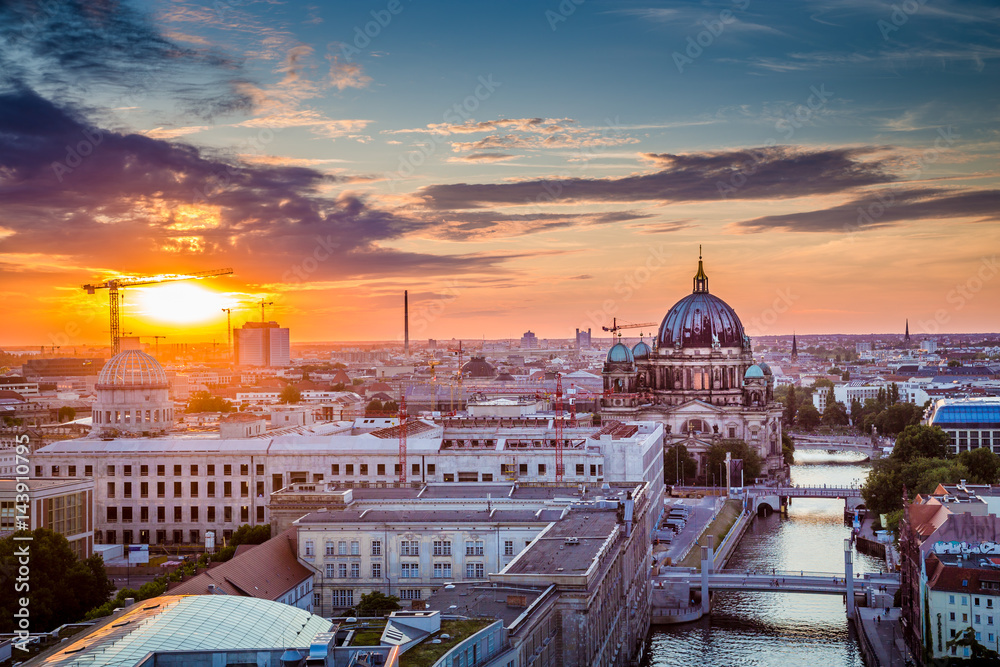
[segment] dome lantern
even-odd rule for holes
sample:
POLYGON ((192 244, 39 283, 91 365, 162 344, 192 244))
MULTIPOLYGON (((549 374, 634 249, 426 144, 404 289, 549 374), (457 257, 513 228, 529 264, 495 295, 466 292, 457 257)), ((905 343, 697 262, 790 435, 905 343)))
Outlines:
POLYGON ((701 247, 699 245, 699 257, 698 270, 693 280, 693 293, 708 293, 708 279, 703 267, 701 247))

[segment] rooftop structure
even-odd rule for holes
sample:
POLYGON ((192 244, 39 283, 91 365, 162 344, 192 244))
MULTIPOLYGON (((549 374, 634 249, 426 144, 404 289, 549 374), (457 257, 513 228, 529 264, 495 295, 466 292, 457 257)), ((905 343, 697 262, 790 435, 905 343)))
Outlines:
POLYGON ((928 425, 941 427, 951 438, 952 452, 957 453, 986 446, 996 453, 1000 453, 1000 397, 977 397, 979 398, 941 399, 933 403, 930 413, 926 421, 928 425))

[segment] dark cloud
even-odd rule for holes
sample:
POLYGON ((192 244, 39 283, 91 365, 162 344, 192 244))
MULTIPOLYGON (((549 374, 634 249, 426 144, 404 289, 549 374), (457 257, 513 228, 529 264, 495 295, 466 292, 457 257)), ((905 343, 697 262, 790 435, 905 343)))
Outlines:
POLYGON ((79 115, 66 111, 28 89, 0 95, 0 225, 10 233, 0 241, 0 253, 35 253, 85 258, 89 266, 110 266, 129 271, 168 270, 179 261, 240 263, 259 280, 273 281, 296 269, 312 280, 351 275, 453 273, 493 268, 507 256, 497 255, 441 256, 393 251, 378 244, 424 228, 429 223, 372 207, 356 196, 344 195, 334 199, 318 195, 318 186, 338 179, 310 168, 289 166, 228 164, 206 156, 193 146, 89 127, 79 115))
POLYGON ((992 222, 1000 221, 1000 190, 958 191, 927 188, 902 190, 897 188, 868 193, 848 203, 826 209, 791 214, 767 216, 739 222, 734 225, 743 231, 758 232, 772 231, 825 232, 837 231, 850 232, 923 220, 966 218, 992 222))
POLYGON ((560 180, 540 180, 493 184, 446 184, 429 186, 419 191, 427 207, 435 209, 462 209, 498 205, 536 204, 557 201, 692 201, 717 200, 724 196, 735 199, 774 199, 834 193, 869 185, 891 182, 896 179, 879 160, 863 160, 873 149, 846 148, 817 151, 796 150, 788 147, 772 147, 759 149, 685 155, 647 154, 647 158, 662 165, 663 169, 655 173, 603 179, 571 178, 560 180))
POLYGON ((623 211, 595 214, 586 213, 576 214, 537 213, 529 214, 505 214, 493 212, 461 210, 430 214, 425 217, 429 223, 425 233, 435 237, 453 241, 476 241, 488 238, 513 237, 565 228, 610 224, 645 219, 652 215, 634 211, 623 211))

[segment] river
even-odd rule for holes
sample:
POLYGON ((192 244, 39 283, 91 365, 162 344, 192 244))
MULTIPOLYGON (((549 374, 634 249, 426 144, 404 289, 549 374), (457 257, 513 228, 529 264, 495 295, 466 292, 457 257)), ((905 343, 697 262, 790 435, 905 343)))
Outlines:
MULTIPOLYGON (((823 595, 743 592, 715 594, 711 617, 686 625, 654 627, 651 633, 647 662, 649 666, 689 667, 751 666, 756 667, 864 667, 853 630, 848 627, 843 597, 823 595)), ((731 558, 728 568, 828 571, 844 574, 843 540, 851 533, 843 518, 843 500, 793 499, 786 518, 776 514, 755 520, 731 558)), ((791 473, 794 485, 849 485, 863 479, 870 465, 852 453, 834 454, 813 451, 797 453, 791 473)), ((855 572, 885 572, 884 561, 855 552, 855 572)))

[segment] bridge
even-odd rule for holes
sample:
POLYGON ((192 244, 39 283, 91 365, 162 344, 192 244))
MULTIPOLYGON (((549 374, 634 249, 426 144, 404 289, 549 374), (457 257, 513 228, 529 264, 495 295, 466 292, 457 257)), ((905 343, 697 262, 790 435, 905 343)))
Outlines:
MULTIPOLYGON (((709 573, 707 579, 709 591, 750 591, 784 593, 803 593, 847 595, 848 583, 843 573, 794 571, 750 572, 735 570, 723 570, 709 573)), ((693 587, 701 584, 701 574, 693 568, 675 568, 664 570, 652 577, 653 589, 680 583, 693 587)), ((858 574, 852 580, 854 590, 864 592, 871 588, 887 587, 887 594, 893 594, 900 584, 898 574, 858 574)))
POLYGON ((881 447, 892 445, 892 439, 879 438, 874 440, 868 436, 843 436, 800 434, 790 434, 793 438, 796 450, 843 451, 861 453, 872 459, 880 454, 881 447))
MULTIPOLYGON (((734 498, 740 498, 745 495, 748 501, 747 507, 759 513, 763 513, 786 510, 789 500, 793 498, 845 499, 845 511, 852 512, 856 509, 865 509, 860 487, 811 486, 813 487, 784 485, 773 486, 761 485, 745 486, 742 490, 737 488, 729 489, 729 495, 734 498)), ((681 486, 670 486, 672 496, 689 496, 699 494, 715 494, 719 492, 719 487, 681 486)))

